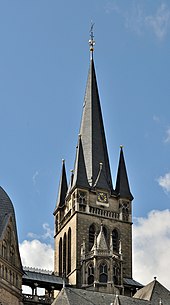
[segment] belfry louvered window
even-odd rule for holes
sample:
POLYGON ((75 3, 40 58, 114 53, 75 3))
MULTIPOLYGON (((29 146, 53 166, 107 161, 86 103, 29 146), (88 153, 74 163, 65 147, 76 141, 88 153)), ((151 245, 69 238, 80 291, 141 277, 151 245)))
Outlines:
POLYGON ((115 228, 112 232, 112 237, 113 251, 118 252, 119 250, 119 235, 117 230, 115 228))
POLYGON ((89 250, 91 250, 91 248, 92 248, 94 244, 95 230, 95 226, 93 223, 89 228, 89 250))

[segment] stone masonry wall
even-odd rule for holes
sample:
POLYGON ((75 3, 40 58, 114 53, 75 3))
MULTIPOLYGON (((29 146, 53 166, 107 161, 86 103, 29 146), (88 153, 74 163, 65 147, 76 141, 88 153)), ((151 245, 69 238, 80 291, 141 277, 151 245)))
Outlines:
MULTIPOLYGON (((117 220, 106 219, 106 218, 94 215, 82 213, 78 213, 77 228, 78 233, 77 238, 77 261, 78 269, 80 269, 81 249, 81 245, 84 238, 86 245, 87 252, 88 251, 89 233, 89 226, 93 223, 97 225, 97 226, 100 231, 101 220, 103 224, 103 226, 107 227, 108 231, 108 235, 110 235, 112 231, 112 230, 116 228, 120 233, 120 237, 122 245, 123 265, 123 276, 126 277, 132 277, 132 239, 131 225, 132 224, 117 220)), ((80 272, 78 282, 80 282, 80 272)))

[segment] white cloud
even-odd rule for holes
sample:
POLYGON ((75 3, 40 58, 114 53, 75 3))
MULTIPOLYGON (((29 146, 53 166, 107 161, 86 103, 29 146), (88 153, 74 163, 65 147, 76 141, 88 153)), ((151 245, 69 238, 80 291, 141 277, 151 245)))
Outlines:
POLYGON ((169 127, 166 131, 166 136, 164 140, 165 143, 170 143, 170 129, 169 127))
POLYGON ((125 25, 126 28, 131 30, 131 31, 135 32, 139 35, 141 35, 143 31, 144 15, 143 10, 141 6, 135 4, 130 10, 124 13, 125 25))
POLYGON ((161 40, 167 35, 169 27, 170 27, 170 10, 166 4, 165 3, 161 3, 157 8, 156 12, 152 12, 151 14, 148 14, 144 9, 142 2, 138 3, 134 1, 133 1, 131 6, 130 8, 126 10, 126 9, 120 7, 120 3, 117 1, 108 1, 105 9, 106 13, 111 13, 113 12, 119 14, 124 22, 124 26, 128 29, 140 35, 147 31, 148 27, 160 41, 161 40))
POLYGON ((51 230, 48 223, 44 223, 43 226, 43 230, 44 228, 45 232, 42 236, 43 239, 48 239, 48 238, 53 240, 54 234, 53 230, 51 230))
MULTIPOLYGON (((170 289, 170 282, 169 273, 167 267, 169 266, 170 248, 170 210, 166 210, 162 211, 151 211, 146 218, 135 218, 133 229, 133 258, 134 264, 133 273, 133 277, 141 283, 146 284, 153 280, 154 276, 157 276, 158 281, 159 281, 169 289, 170 289)), ((19 245, 22 262, 24 266, 32 267, 50 270, 54 270, 54 251, 51 244, 42 242, 39 240, 35 239, 31 241, 25 240, 19 245)), ((49 234, 48 238, 51 237, 51 231, 48 224, 44 224, 45 234, 49 234)), ((170 172, 168 175, 170 182, 170 172)))
POLYGON ((170 192, 170 171, 168 174, 167 172, 164 176, 160 176, 157 180, 159 184, 163 189, 164 191, 169 192, 170 192))
POLYGON ((33 176, 32 179, 34 185, 36 185, 37 179, 38 175, 39 177, 39 173, 40 172, 36 171, 33 176))
POLYGON ((153 31, 157 38, 162 39, 166 36, 168 29, 170 25, 170 11, 164 3, 162 3, 154 15, 150 15, 145 17, 145 21, 146 25, 150 27, 153 31))
POLYGON ((161 122, 160 121, 160 117, 156 116, 158 115, 153 115, 153 121, 157 123, 161 122))
POLYGON ((49 244, 43 243, 36 239, 35 239, 31 241, 25 240, 21 243, 19 245, 21 258, 23 266, 33 267, 38 268, 49 270, 54 270, 54 251, 51 245, 52 244, 49 244))
POLYGON ((121 12, 119 7, 118 4, 114 3, 110 1, 108 2, 107 3, 105 8, 105 12, 108 14, 114 11, 118 13, 120 13, 121 12))
POLYGON ((48 223, 45 223, 41 226, 43 227, 44 233, 40 235, 36 234, 37 233, 29 232, 27 235, 28 237, 32 239, 38 239, 42 240, 40 239, 46 240, 48 239, 52 241, 54 236, 54 234, 53 230, 50 229, 52 228, 50 228, 48 223))
POLYGON ((137 280, 144 284, 146 284, 153 280, 154 276, 157 276, 158 281, 159 281, 168 288, 170 289, 169 267, 170 247, 170 210, 166 210, 162 211, 151 211, 146 218, 137 218, 134 225, 133 232, 134 263, 134 268, 133 277, 137 280))

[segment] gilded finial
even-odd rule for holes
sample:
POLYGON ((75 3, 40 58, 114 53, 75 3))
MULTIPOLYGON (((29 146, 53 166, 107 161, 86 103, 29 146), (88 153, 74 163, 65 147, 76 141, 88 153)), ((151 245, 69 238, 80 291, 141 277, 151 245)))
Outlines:
POLYGON ((93 30, 94 26, 94 24, 95 23, 91 22, 90 34, 89 47, 90 45, 91 59, 93 57, 94 45, 95 45, 94 36, 93 30))
POLYGON ((120 145, 120 147, 122 150, 124 146, 122 145, 120 145))

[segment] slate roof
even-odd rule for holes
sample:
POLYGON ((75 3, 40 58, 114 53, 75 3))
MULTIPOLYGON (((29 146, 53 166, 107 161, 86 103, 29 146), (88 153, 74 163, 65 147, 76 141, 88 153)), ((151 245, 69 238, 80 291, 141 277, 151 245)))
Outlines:
POLYGON ((71 170, 70 180, 67 192, 66 196, 66 198, 68 194, 69 196, 71 189, 72 191, 73 180, 74 176, 74 172, 75 171, 71 170))
POLYGON ((65 166, 65 162, 66 161, 62 160, 62 171, 60 181, 58 193, 58 199, 57 197, 56 207, 54 212, 54 216, 57 209, 62 207, 63 206, 65 202, 65 198, 67 193, 68 188, 67 181, 65 166))
POLYGON ((77 187, 82 187, 89 188, 90 186, 87 179, 87 175, 86 170, 84 158, 83 148, 82 146, 81 135, 79 135, 79 140, 77 148, 76 161, 75 159, 74 173, 72 185, 72 188, 77 187))
POLYGON ((133 286, 137 288, 143 288, 143 285, 135 280, 131 278, 123 278, 123 282, 125 286, 133 286))
POLYGON ((152 305, 159 304, 159 303, 157 302, 161 300, 163 305, 170 305, 170 291, 167 289, 161 284, 156 280, 153 281, 141 289, 137 291, 135 295, 134 294, 134 298, 142 299, 150 301, 152 305))
MULTIPOLYGON (((86 305, 109 305, 114 304, 116 296, 112 294, 89 291, 81 289, 69 288, 63 288, 57 297, 52 304, 53 305, 79 305, 77 304, 86 305)), ((119 304, 122 305, 150 305, 150 303, 148 303, 148 301, 136 299, 124 296, 118 296, 119 304)))
POLYGON ((100 180, 100 188, 110 191, 112 191, 112 181, 109 161, 106 142, 104 129, 101 109, 99 97, 96 77, 94 64, 93 57, 90 62, 90 67, 87 82, 85 95, 83 109, 82 119, 81 123, 80 132, 81 137, 87 176, 89 184, 93 187, 95 183, 98 176, 100 167, 100 163, 103 163, 103 167, 102 170, 103 174, 100 180))
POLYGON ((120 155, 118 168, 116 184, 116 193, 118 196, 132 200, 133 200, 133 197, 130 190, 128 179, 125 162, 123 152, 123 148, 121 147, 120 151, 120 155))
POLYGON ((0 189, 0 238, 2 238, 2 236, 4 229, 6 226, 8 222, 9 217, 12 216, 13 221, 15 229, 16 229, 16 225, 15 214, 12 202, 7 194, 1 186, 0 189))
POLYGON ((22 264, 19 251, 18 239, 16 223, 15 214, 14 208, 11 200, 3 188, 0 185, 0 239, 3 239, 3 235, 9 222, 9 220, 12 216, 12 221, 14 230, 16 245, 17 254, 16 252, 15 255, 18 255, 19 262, 19 266, 21 273, 22 271, 22 264))
POLYGON ((27 285, 30 286, 34 284, 32 283, 37 283, 39 287, 44 287, 44 288, 53 286, 57 289, 61 289, 63 285, 63 281, 61 277, 54 275, 51 270, 51 272, 47 272, 46 270, 41 270, 37 269, 33 270, 32 268, 24 268, 24 274, 22 278, 23 284, 23 285, 27 285))

